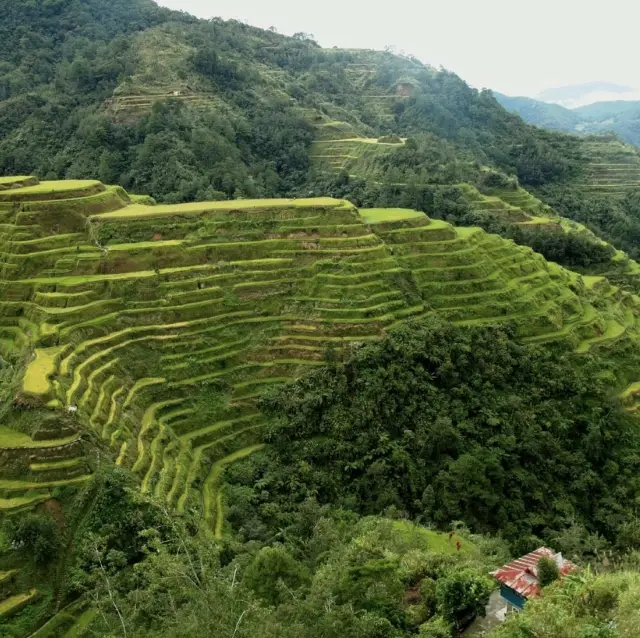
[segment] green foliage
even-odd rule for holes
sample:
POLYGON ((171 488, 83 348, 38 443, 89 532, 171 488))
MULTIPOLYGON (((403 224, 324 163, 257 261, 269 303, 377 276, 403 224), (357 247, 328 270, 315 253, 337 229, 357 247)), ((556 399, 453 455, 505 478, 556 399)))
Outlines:
POLYGON ((548 260, 562 265, 567 268, 583 271, 595 271, 604 266, 610 266, 616 250, 609 244, 603 243, 595 237, 584 232, 567 232, 559 227, 532 227, 514 225, 496 215, 469 212, 463 209, 445 214, 448 221, 459 224, 478 226, 490 233, 494 233, 513 240, 520 245, 528 246, 548 260))
POLYGON ((60 546, 59 530, 55 521, 49 516, 31 513, 9 520, 5 523, 8 537, 13 546, 24 550, 30 554, 38 565, 45 565, 56 560, 60 546))
POLYGON ((304 566, 300 564, 284 549, 280 547, 265 547, 258 553, 249 566, 245 575, 245 583, 260 599, 270 605, 276 606, 292 596, 296 597, 296 590, 308 583, 309 577, 304 566))
MULTIPOLYGON (((172 638, 185 637, 205 638, 211 631, 211 617, 216 619, 216 631, 245 638, 406 638, 417 633, 434 638, 451 637, 449 624, 435 614, 441 589, 445 608, 458 618, 472 619, 472 602, 463 598, 473 591, 484 601, 482 582, 491 583, 487 576, 478 576, 497 566, 501 560, 476 548, 485 541, 474 536, 474 549, 464 554, 447 545, 447 535, 439 535, 408 523, 375 517, 360 519, 352 514, 308 502, 298 509, 291 525, 281 530, 281 543, 267 543, 237 539, 222 543, 215 542, 188 517, 172 521, 159 506, 125 490, 111 516, 116 522, 134 507, 150 512, 150 526, 131 531, 116 524, 110 531, 111 550, 94 545, 92 565, 85 559, 82 566, 90 578, 91 587, 81 609, 92 613, 91 631, 98 636, 127 634, 136 637, 172 638), (127 545, 130 533, 135 533, 140 551, 128 568, 123 569, 124 554, 112 548, 127 545), (427 538, 447 548, 444 554, 428 546, 427 538), (456 574, 465 574, 461 581, 456 574)), ((124 471, 106 473, 104 496, 115 496, 114 490, 127 484, 124 471)), ((87 515, 92 523, 82 532, 95 538, 99 512, 87 515)), ((475 611, 483 612, 479 601, 475 611)))
POLYGON ((486 575, 481 575, 468 571, 454 571, 437 582, 436 595, 438 612, 447 620, 457 627, 463 626, 477 615, 483 615, 494 585, 486 575))
POLYGON ((528 533, 550 538, 576 518, 613 541, 629 511, 621 504, 634 501, 637 485, 635 480, 637 428, 610 398, 610 391, 597 373, 600 363, 587 357, 580 359, 560 346, 546 347, 515 342, 511 328, 458 328, 433 320, 400 328, 383 343, 360 348, 344 367, 321 369, 264 401, 266 411, 278 424, 269 435, 278 470, 265 476, 272 497, 301 499, 312 494, 324 502, 340 503, 366 513, 392 506, 441 525, 460 518, 476 529, 500 531, 513 541, 528 533), (628 494, 629 500, 609 500, 612 492, 628 494), (616 473, 605 473, 602 469, 616 465, 616 473), (580 479, 574 479, 573 468, 580 468, 580 479))
POLYGON ((504 174, 493 170, 486 170, 481 173, 479 181, 478 183, 480 190, 485 189, 489 191, 493 189, 501 189, 516 190, 518 186, 517 180, 510 178, 504 174))
POLYGON ((638 247, 640 239, 640 198, 637 188, 632 188, 620 198, 615 198, 600 196, 594 196, 578 189, 564 189, 551 185, 546 185, 540 189, 539 193, 559 214, 584 224, 596 233, 599 237, 612 243, 618 248, 624 250, 633 258, 640 257, 638 247))
POLYGON ((546 587, 560 578, 560 571, 555 561, 547 557, 543 556, 538 561, 537 565, 538 575, 538 579, 542 587, 546 587))
POLYGON ((107 467, 94 475, 93 481, 77 505, 80 510, 81 525, 75 532, 75 541, 72 554, 69 560, 69 571, 65 582, 66 594, 76 596, 89 591, 103 581, 106 574, 113 575, 143 558, 146 544, 145 532, 152 529, 162 536, 170 523, 166 514, 140 497, 137 490, 137 483, 127 470, 107 467))
POLYGON ((489 634, 493 638, 526 638, 533 635, 539 638, 615 638, 638 635, 640 628, 640 616, 637 605, 637 598, 640 593, 640 576, 637 571, 623 570, 597 575, 588 569, 578 574, 570 576, 546 588, 542 597, 528 602, 523 613, 510 615, 504 624, 489 634))
MULTIPOLYGON (((349 362, 337 348, 327 367, 272 396, 265 404, 273 417, 270 448, 231 467, 214 462, 232 451, 228 439, 213 447, 206 433, 175 455, 158 456, 185 433, 163 413, 159 435, 137 441, 144 488, 155 491, 161 505, 141 496, 137 479, 104 461, 86 490, 57 489, 68 523, 62 540, 51 518, 19 515, 8 524, 6 545, 24 549, 55 582, 55 593, 21 615, 11 631, 30 635, 45 608, 73 603, 61 627, 71 636, 89 619, 92 634, 163 637, 210 636, 212 616, 219 634, 241 637, 366 638, 449 637, 483 610, 492 585, 486 572, 508 560, 502 540, 473 536, 458 526, 453 538, 399 519, 405 517, 441 529, 457 518, 478 531, 499 533, 516 548, 533 548, 543 540, 568 553, 590 557, 611 548, 637 548, 640 536, 634 518, 638 492, 639 439, 636 425, 611 398, 606 363, 564 349, 518 344, 512 327, 463 329, 430 320, 393 333, 383 344, 357 349, 349 362), (188 490, 204 483, 217 497, 203 506, 228 511, 223 541, 215 542, 189 514, 196 501, 188 490), (167 486, 154 481, 161 465, 187 503, 183 520, 164 508, 167 486), (209 484, 189 450, 213 466, 209 484)), ((635 254, 640 236, 639 194, 630 189, 596 197, 581 186, 590 160, 580 139, 535 129, 502 110, 489 92, 477 92, 452 73, 436 71, 411 58, 384 53, 321 49, 307 33, 290 38, 232 21, 204 21, 160 8, 149 0, 0 0, 0 172, 62 178, 98 178, 169 202, 333 194, 370 207, 403 207, 497 231, 561 263, 585 270, 609 267, 614 251, 589 235, 519 227, 473 211, 465 196, 465 184, 519 194, 518 183, 534 189, 561 212, 635 254), (315 148, 351 136, 335 166, 312 159, 315 148), (397 84, 410 85, 410 95, 395 96, 397 84)), ((198 265, 219 265, 208 281, 168 276, 167 267, 194 266, 195 252, 165 241, 193 234, 204 241, 227 243, 217 220, 201 228, 186 215, 168 224, 161 249, 152 248, 155 218, 127 232, 124 220, 92 224, 92 239, 113 249, 99 265, 119 269, 99 293, 116 291, 124 297, 113 318, 126 331, 157 299, 190 298, 188 320, 209 319, 210 282, 230 278, 220 302, 229 309, 245 301, 232 269, 209 247, 198 265), (141 240, 136 265, 155 272, 138 298, 139 280, 126 279, 131 265, 118 257, 118 244, 141 240)), ((611 615, 633 636, 633 612, 625 592, 638 590, 631 576, 624 582, 585 585, 578 596, 559 582, 547 588, 558 610, 532 605, 533 620, 510 620, 513 631, 568 631, 572 620, 563 600, 586 609, 570 638, 607 635, 611 615)), ((223 426, 215 421, 229 397, 226 378, 222 385, 197 384, 203 392, 184 403, 212 430, 245 424, 246 387, 223 426)), ((36 320, 2 336, 24 333, 24 345, 3 337, 0 365, 0 421, 15 398, 14 377, 38 333, 36 320)), ((129 462, 143 415, 122 389, 94 413, 98 422, 111 409, 125 413, 112 433, 129 462)), ((162 365, 160 348, 139 343, 117 351, 122 368, 139 380, 162 365)), ((201 363, 199 352, 219 348, 217 334, 186 346, 186 370, 233 370, 235 352, 201 363)), ((43 418, 41 408, 16 417, 12 444, 69 425, 43 418)), ((48 242, 70 211, 69 224, 85 229, 84 206, 61 199, 49 211, 48 242)), ((220 321, 229 339, 250 339, 279 304, 274 295, 242 329, 220 321)), ((325 280, 365 273, 359 255, 319 264, 325 280)), ((109 334, 110 327, 97 313, 75 328, 73 344, 109 334)), ((71 391, 90 405, 104 385, 101 373, 71 391)), ((112 188, 90 200, 98 212, 127 196, 112 188)), ((219 253, 248 260, 257 256, 238 241, 219 253)), ((235 440, 241 452, 260 448, 249 427, 235 440)), ((174 306, 165 306, 149 329, 180 319, 174 306)), ((638 369, 638 351, 632 343, 624 351, 623 369, 638 369)), ((86 271, 59 287, 82 288, 93 263, 82 259, 86 271)), ((326 316, 354 318, 360 309, 331 307, 326 316)), ((39 264, 53 272, 67 272, 71 259, 39 264)), ((374 247, 370 262, 376 266, 378 238, 365 234, 361 245, 374 247)), ((271 240, 283 255, 293 246, 284 238, 271 240)), ((89 312, 84 303, 65 316, 71 321, 89 312)), ((366 310, 376 335, 384 330, 366 310)), ((92 312, 100 305, 83 289, 92 312)), ((17 314, 22 298, 7 302, 17 314)), ((23 321, 34 308, 10 318, 23 321)))
POLYGON ((418 635, 423 638, 451 638, 452 633, 450 625, 442 618, 434 618, 421 625, 418 635))

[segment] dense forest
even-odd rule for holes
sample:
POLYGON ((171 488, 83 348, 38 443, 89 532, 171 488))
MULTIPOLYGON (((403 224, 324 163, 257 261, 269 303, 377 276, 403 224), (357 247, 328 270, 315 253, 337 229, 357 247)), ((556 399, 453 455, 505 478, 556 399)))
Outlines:
MULTIPOLYGON (((454 74, 390 52, 324 49, 304 32, 289 37, 234 21, 205 20, 160 8, 150 0, 0 0, 0 175, 33 175, 43 181, 93 179, 168 203, 266 198, 336 197, 321 213, 334 220, 325 238, 288 210, 264 227, 241 227, 243 212, 231 224, 244 243, 273 242, 278 258, 242 255, 257 264, 240 286, 253 284, 274 263, 278 296, 293 294, 283 262, 293 262, 291 240, 306 241, 299 253, 357 238, 358 244, 341 263, 334 257, 304 263, 304 281, 319 273, 327 288, 307 290, 302 302, 320 304, 339 324, 356 315, 358 332, 346 346, 347 329, 328 339, 322 320, 303 328, 282 311, 300 343, 293 354, 313 352, 315 369, 266 393, 249 394, 266 418, 266 446, 217 469, 224 483, 225 527, 214 535, 197 506, 177 515, 121 461, 94 428, 85 426, 82 443, 90 448, 90 481, 81 488, 55 482, 50 507, 27 508, 10 490, 35 485, 9 479, 0 500, 14 514, 0 517, 0 636, 11 638, 73 636, 284 638, 455 638, 481 616, 496 586, 490 571, 545 544, 575 560, 580 571, 544 587, 543 596, 489 634, 498 638, 618 638, 640 635, 637 597, 640 592, 640 437, 634 403, 640 348, 633 335, 614 340, 636 324, 640 244, 640 155, 613 136, 582 137, 536 128, 503 109, 490 91, 476 91, 454 74), (437 267, 416 268, 424 276, 441 267, 444 286, 461 284, 465 267, 472 283, 450 295, 452 314, 495 292, 488 309, 522 321, 491 326, 490 313, 450 323, 435 313, 438 294, 422 299, 407 263, 430 254, 428 234, 442 233, 437 267), (398 304, 398 296, 426 302, 418 320, 390 322, 362 337, 377 309, 398 304), (426 212, 437 224, 415 215, 372 231, 349 202, 364 209, 400 208, 426 212), (558 339, 521 338, 524 309, 554 304, 547 317, 558 339), (378 265, 398 289, 377 291, 370 264, 378 265), (460 238, 487 243, 476 262, 460 265, 480 244, 450 249, 460 238), (390 230, 417 236, 413 257, 390 230), (18 585, 34 592, 41 582, 46 593, 16 600, 18 585), (505 261, 501 283, 489 265, 505 261), (470 232, 473 225, 512 241, 470 232), (364 284, 344 283, 364 273, 364 284), (523 294, 509 306, 514 287, 523 294), (362 296, 371 303, 360 317, 362 296)), ((117 273, 70 276, 47 267, 28 294, 52 304, 48 311, 82 321, 71 347, 110 340, 106 319, 123 316, 120 335, 140 328, 133 321, 151 308, 156 296, 169 292, 143 329, 152 331, 169 312, 178 327, 178 298, 195 314, 218 289, 205 280, 170 281, 170 267, 143 251, 155 242, 191 257, 206 241, 238 248, 220 222, 201 228, 177 214, 151 242, 125 243, 114 224, 91 233, 88 248, 73 234, 25 239, 25 225, 15 224, 2 241, 2 282, 2 343, 35 331, 35 306, 19 288, 19 268, 31 269, 31 246, 71 237, 74 252, 99 251, 103 271, 110 254, 132 250, 149 285, 129 306, 96 295, 89 282, 99 278, 101 294, 129 286, 124 257, 117 273), (62 307, 63 286, 72 286, 80 308, 62 307), (184 235, 195 245, 183 251, 184 235)), ((31 434, 29 419, 52 405, 31 405, 16 382, 35 356, 28 338, 14 361, 0 357, 0 437, 4 447, 10 426, 31 434)), ((158 379, 159 352, 133 341, 143 379, 110 407, 109 416, 158 379)), ((208 399, 179 410, 209 418, 237 388, 216 380, 198 384, 208 399)), ((229 337, 233 346, 258 339, 268 312, 257 305, 237 313, 250 315, 251 334, 229 337)), ((62 417, 46 419, 35 445, 44 448, 54 425, 65 434, 78 406, 73 404, 62 417)), ((234 288, 214 301, 224 307, 268 297, 257 285, 243 296, 234 288)), ((29 206, 0 203, 1 226, 10 227, 29 206)), ((238 350, 223 356, 211 344, 211 370, 223 372, 238 350)), ((144 203, 111 186, 95 196, 144 203)), ((49 349, 64 348, 44 326, 41 337, 49 349)), ((140 412, 125 427, 148 427, 148 412, 140 412)), ((220 257, 213 279, 238 265, 220 257)), ((130 226, 142 237, 151 226, 137 218, 130 226)), ((70 374, 70 396, 85 382, 70 374)), ((106 366, 88 375, 89 390, 106 366)), ((163 465, 154 455, 149 472, 163 465)), ((151 455, 167 440, 157 437, 151 455)), ((201 476, 188 477, 203 490, 201 476)))

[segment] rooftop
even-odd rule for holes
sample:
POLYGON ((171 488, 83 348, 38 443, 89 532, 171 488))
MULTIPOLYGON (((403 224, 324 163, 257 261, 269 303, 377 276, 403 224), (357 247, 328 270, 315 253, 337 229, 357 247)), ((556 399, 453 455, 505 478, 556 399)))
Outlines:
POLYGON ((545 557, 555 561, 560 571, 561 576, 565 576, 578 568, 576 565, 562 557, 562 554, 545 547, 542 547, 507 564, 492 573, 498 582, 510 588, 526 599, 539 597, 541 588, 538 578, 538 562, 540 558, 545 557))

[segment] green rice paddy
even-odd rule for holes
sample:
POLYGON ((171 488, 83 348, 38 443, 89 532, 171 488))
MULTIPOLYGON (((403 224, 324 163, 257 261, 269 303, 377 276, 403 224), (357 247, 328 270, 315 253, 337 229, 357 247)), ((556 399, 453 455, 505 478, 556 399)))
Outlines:
MULTIPOLYGON (((328 343, 339 358, 358 345, 378 340, 405 322, 435 313, 462 326, 512 322, 522 340, 536 342, 564 340, 580 353, 638 338, 639 299, 599 277, 582 277, 549 263, 530 250, 475 228, 457 228, 416 211, 401 209, 357 209, 347 202, 330 198, 226 201, 160 206, 134 202, 125 192, 90 181, 34 184, 34 178, 4 178, 0 186, 24 207, 37 206, 38 214, 0 226, 0 354, 21 370, 18 398, 23 410, 33 410, 32 431, 12 426, 12 417, 0 427, 0 466, 0 512, 9 515, 37 507, 60 487, 80 489, 91 479, 91 449, 84 443, 88 434, 102 438, 117 465, 129 466, 139 477, 141 489, 178 513, 194 510, 218 539, 224 534, 224 468, 263 448, 265 420, 257 405, 263 393, 323 364, 328 343), (113 196, 106 211, 95 213, 96 198, 113 196), (51 212, 62 228, 56 235, 47 224, 51 212), (67 228, 66 214, 72 215, 77 226, 67 228)), ((469 187, 465 195, 479 209, 497 211, 522 224, 549 223, 542 203, 521 190, 485 196, 469 187)), ((4 602, 8 614, 38 598, 30 589, 4 602)), ((427 544, 446 551, 449 538, 425 531, 427 544)), ((76 632, 92 621, 79 606, 72 616, 76 632)), ((636 386, 630 386, 621 400, 635 411, 636 386)), ((372 140, 347 140, 359 148, 383 148, 372 140)))
MULTIPOLYGON (((358 344, 376 340, 406 321, 435 313, 464 326, 512 321, 522 339, 536 341, 566 340, 579 351, 604 347, 636 335, 637 299, 596 279, 584 278, 547 263, 538 254, 475 228, 457 228, 416 211, 401 209, 357 209, 347 202, 330 198, 200 202, 164 207, 132 202, 126 193, 118 192, 118 208, 95 214, 87 207, 84 226, 54 235, 34 218, 29 225, 19 224, 20 241, 12 241, 12 224, 0 226, 0 243, 5 265, 0 274, 0 335, 6 355, 26 362, 20 388, 27 405, 60 416, 72 411, 80 427, 77 432, 52 428, 33 437, 9 426, 0 427, 0 453, 24 460, 0 470, 1 509, 13 512, 37 503, 61 485, 82 485, 90 477, 81 435, 89 430, 106 441, 116 462, 138 473, 142 489, 179 512, 198 510, 217 537, 224 533, 223 469, 231 463, 261 449, 265 422, 256 404, 263 392, 323 364, 327 343, 340 353, 358 344), (105 247, 93 248, 93 239, 105 236, 105 247), (226 388, 220 397, 211 388, 226 388), (602 295, 596 308, 593 295, 602 295)), ((42 211, 55 210, 61 200, 40 198, 40 193, 75 193, 74 215, 83 210, 88 191, 113 192, 94 181, 14 186, 10 190, 28 205, 32 196, 42 211)), ((498 208, 524 223, 543 223, 541 203, 522 191, 512 191, 510 201, 468 190, 468 196, 481 207, 498 208)), ((373 140, 346 140, 359 146, 377 148, 373 140)))
POLYGON ((360 215, 368 224, 375 224, 390 221, 397 221, 416 218, 425 217, 424 213, 408 209, 393 208, 385 209, 360 209, 360 215))

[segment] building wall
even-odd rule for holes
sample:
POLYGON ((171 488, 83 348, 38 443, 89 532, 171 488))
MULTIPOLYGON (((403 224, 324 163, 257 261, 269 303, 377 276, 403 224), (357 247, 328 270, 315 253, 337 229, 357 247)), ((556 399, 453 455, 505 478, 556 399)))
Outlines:
POLYGON ((500 595, 511 605, 519 610, 523 609, 526 599, 510 588, 502 584, 500 590, 500 595))

